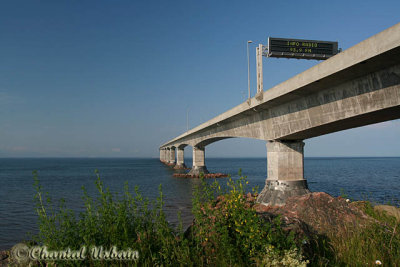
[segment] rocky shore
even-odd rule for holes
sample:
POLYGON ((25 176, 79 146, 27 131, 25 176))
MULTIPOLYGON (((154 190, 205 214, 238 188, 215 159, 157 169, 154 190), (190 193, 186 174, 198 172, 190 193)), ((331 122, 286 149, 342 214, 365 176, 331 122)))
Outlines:
MULTIPOLYGON (((206 178, 219 178, 228 177, 228 175, 227 174, 219 173, 206 173, 208 174, 203 174, 202 178, 203 177, 206 178)), ((174 173, 173 175, 174 177, 185 178, 201 178, 199 177, 201 176, 192 174, 184 173, 174 173)))

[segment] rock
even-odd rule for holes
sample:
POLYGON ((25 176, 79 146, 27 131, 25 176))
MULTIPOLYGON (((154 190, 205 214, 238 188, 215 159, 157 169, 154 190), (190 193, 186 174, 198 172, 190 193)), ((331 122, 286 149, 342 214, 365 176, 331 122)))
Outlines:
POLYGON ((377 205, 375 206, 374 207, 374 211, 379 213, 380 212, 386 212, 387 215, 395 217, 398 222, 400 222, 400 209, 393 206, 387 205, 377 205))
POLYGON ((270 219, 275 216, 281 215, 285 227, 290 228, 298 232, 306 234, 315 233, 319 235, 334 235, 346 229, 350 226, 359 227, 367 224, 371 220, 363 211, 347 202, 341 197, 335 198, 324 192, 315 192, 300 196, 295 196, 288 198, 285 206, 266 206, 258 203, 255 207, 258 213, 266 219, 270 219))
POLYGON ((9 260, 9 251, 0 251, 0 266, 8 266, 9 260))
MULTIPOLYGON (((185 178, 200 178, 200 175, 193 174, 187 173, 174 173, 173 175, 174 177, 185 178)), ((205 178, 219 178, 228 177, 228 175, 227 174, 219 173, 208 173, 201 175, 205 178)))
POLYGON ((198 177, 202 174, 204 174, 204 175, 209 173, 209 172, 206 167, 207 166, 193 166, 189 172, 187 173, 190 175, 194 175, 192 176, 198 177))

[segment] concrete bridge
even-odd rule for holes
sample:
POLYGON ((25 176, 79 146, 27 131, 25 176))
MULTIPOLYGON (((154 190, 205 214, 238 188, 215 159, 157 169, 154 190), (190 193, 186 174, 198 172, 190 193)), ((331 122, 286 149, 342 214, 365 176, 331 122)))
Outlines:
POLYGON ((399 23, 305 71, 251 99, 161 145, 160 150, 160 160, 174 165, 178 168, 184 167, 184 148, 189 145, 193 147, 193 165, 190 174, 208 173, 205 163, 205 149, 207 145, 223 139, 241 137, 265 140, 267 149, 267 175, 266 184, 259 196, 258 201, 267 205, 282 205, 287 197, 309 192, 304 174, 304 140, 310 138, 334 132, 400 118, 400 23, 399 23))

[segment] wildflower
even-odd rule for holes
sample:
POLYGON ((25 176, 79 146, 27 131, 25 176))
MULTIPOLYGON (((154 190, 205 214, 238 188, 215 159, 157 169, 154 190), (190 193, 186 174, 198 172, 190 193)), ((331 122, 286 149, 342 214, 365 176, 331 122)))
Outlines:
POLYGON ((350 199, 346 199, 346 202, 349 203, 350 201, 350 199))
POLYGON ((382 265, 382 262, 380 260, 376 260, 375 263, 377 265, 382 265))

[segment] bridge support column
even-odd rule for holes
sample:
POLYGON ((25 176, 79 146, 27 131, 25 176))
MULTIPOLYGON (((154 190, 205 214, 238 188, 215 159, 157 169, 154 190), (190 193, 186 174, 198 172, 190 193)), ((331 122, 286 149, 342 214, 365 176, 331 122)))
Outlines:
POLYGON ((165 163, 166 163, 167 159, 167 151, 164 147, 164 149, 162 149, 162 162, 165 163))
POLYGON ((169 164, 170 158, 170 148, 166 148, 165 153, 165 164, 169 164))
POLYGON ((169 165, 175 165, 176 161, 175 163, 175 147, 171 147, 173 148, 170 148, 169 163, 169 165))
POLYGON ((293 196, 306 194, 310 192, 308 189, 307 182, 304 178, 304 141, 281 141, 275 140, 267 142, 267 168, 268 176, 266 180, 266 185, 256 200, 266 205, 280 205, 278 206, 284 205, 287 198, 293 196))
POLYGON ((175 169, 186 169, 186 165, 184 163, 184 148, 179 148, 178 146, 177 153, 177 162, 174 168, 175 169))
POLYGON ((199 176, 201 172, 202 173, 205 174, 209 173, 205 165, 205 147, 203 146, 194 146, 193 149, 193 166, 191 170, 190 170, 188 174, 190 175, 199 176))

